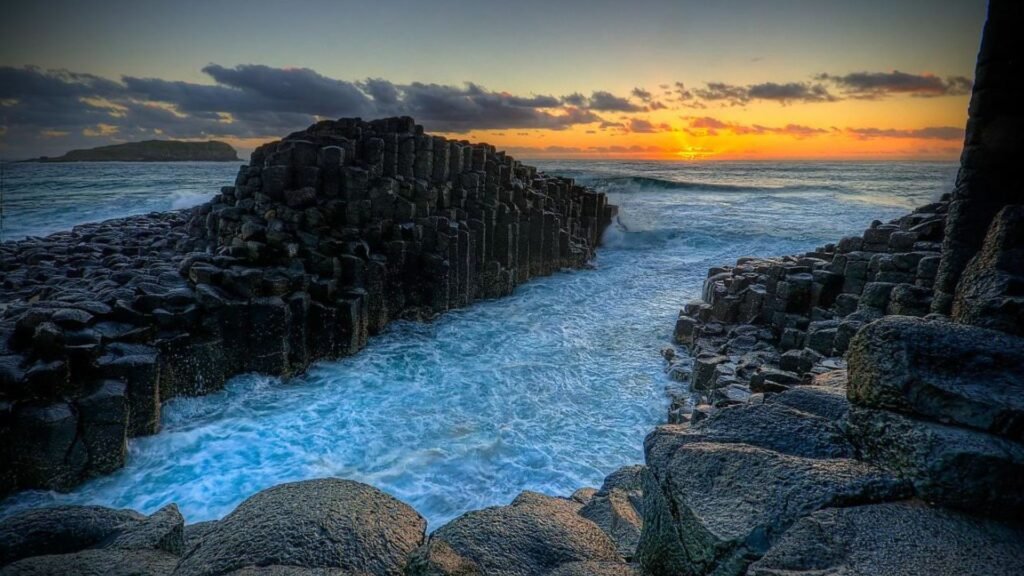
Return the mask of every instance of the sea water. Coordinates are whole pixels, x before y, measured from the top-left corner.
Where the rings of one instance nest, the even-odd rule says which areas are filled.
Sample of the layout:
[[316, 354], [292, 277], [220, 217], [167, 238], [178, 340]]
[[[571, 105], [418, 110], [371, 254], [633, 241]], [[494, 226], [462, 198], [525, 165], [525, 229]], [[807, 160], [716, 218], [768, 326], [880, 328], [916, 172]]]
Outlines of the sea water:
[[[369, 483], [414, 506], [435, 528], [467, 510], [508, 503], [523, 489], [564, 496], [583, 486], [599, 486], [604, 476], [623, 465], [643, 462], [642, 437], [667, 416], [666, 388], [675, 385], [664, 374], [660, 350], [670, 342], [675, 316], [684, 303], [697, 297], [709, 267], [732, 263], [737, 257], [794, 254], [863, 230], [875, 219], [887, 220], [934, 199], [952, 187], [956, 165], [927, 163], [679, 163], [578, 161], [537, 163], [548, 172], [567, 175], [607, 193], [621, 214], [606, 234], [592, 269], [563, 272], [519, 286], [513, 296], [450, 312], [431, 323], [394, 322], [356, 356], [317, 364], [305, 375], [286, 381], [254, 375], [235, 377], [222, 392], [199, 398], [178, 398], [165, 404], [160, 434], [131, 440], [125, 468], [85, 483], [69, 494], [27, 490], [3, 502], [0, 516], [31, 506], [65, 503], [91, 503], [151, 512], [170, 502], [176, 502], [189, 523], [222, 517], [253, 493], [282, 482], [335, 475]], [[141, 212], [201, 201], [229, 182], [236, 167], [212, 164], [36, 165], [17, 175], [21, 199], [7, 213], [8, 229], [37, 235], [94, 218]]]

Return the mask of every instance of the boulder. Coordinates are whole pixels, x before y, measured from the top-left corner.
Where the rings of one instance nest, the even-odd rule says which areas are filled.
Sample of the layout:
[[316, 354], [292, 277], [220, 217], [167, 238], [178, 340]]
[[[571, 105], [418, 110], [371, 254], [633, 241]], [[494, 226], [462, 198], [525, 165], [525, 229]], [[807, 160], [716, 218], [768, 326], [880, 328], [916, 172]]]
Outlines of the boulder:
[[942, 422], [954, 423], [1005, 436], [1020, 441], [1024, 440], [1024, 339], [997, 331], [940, 321], [895, 316], [881, 319], [863, 328], [852, 341], [849, 353], [849, 374], [848, 397], [858, 405], [899, 411]]
[[970, 511], [1000, 516], [1024, 515], [1024, 445], [993, 435], [966, 428], [945, 425], [902, 415], [891, 411], [853, 407], [848, 415], [847, 434], [864, 458], [911, 480], [917, 494], [925, 500]]
[[174, 573], [182, 576], [221, 574], [247, 567], [278, 566], [342, 570], [357, 574], [398, 575], [403, 573], [408, 555], [423, 542], [426, 523], [411, 507], [368, 485], [341, 479], [328, 478], [282, 484], [256, 494], [245, 501], [208, 531], [188, 552]]
[[693, 425], [661, 425], [645, 438], [645, 452], [648, 464], [667, 458], [681, 446], [693, 443], [710, 442], [734, 444], [746, 444], [785, 454], [807, 458], [849, 458], [854, 456], [854, 449], [846, 439], [840, 427], [826, 418], [796, 409], [779, 402], [767, 402], [760, 404], [735, 405], [714, 411], [709, 417]]
[[602, 486], [582, 508], [578, 514], [595, 523], [610, 536], [615, 543], [619, 554], [628, 560], [634, 555], [642, 527], [642, 475], [644, 467], [637, 465], [624, 467], [614, 472], [606, 478]]
[[74, 553], [39, 556], [24, 559], [0, 569], [0, 576], [164, 576], [171, 575], [179, 558], [166, 552], [154, 550], [92, 549]]
[[3, 520], [0, 524], [0, 566], [20, 559], [35, 556], [67, 554], [92, 547], [117, 534], [125, 527], [145, 520], [145, 516], [130, 510], [117, 510], [96, 506], [63, 506], [31, 509]]
[[821, 510], [797, 522], [764, 557], [750, 566], [747, 576], [787, 576], [833, 574], [881, 574], [899, 576], [931, 576], [946, 575], [975, 576], [1017, 576], [1024, 565], [1024, 528], [928, 506], [918, 500]]
[[545, 576], [642, 576], [640, 571], [636, 566], [628, 564], [624, 562], [591, 562], [574, 562], [563, 564], [546, 574]]
[[644, 488], [644, 526], [636, 556], [642, 567], [654, 576], [714, 575], [741, 575], [749, 564], [764, 554], [794, 522], [816, 510], [829, 507], [871, 503], [907, 496], [909, 491], [904, 483], [875, 467], [850, 459], [823, 459], [788, 455], [745, 444], [698, 442], [682, 445], [673, 452], [648, 457]]
[[509, 506], [492, 507], [467, 513], [438, 529], [414, 556], [408, 573], [412, 575], [440, 575], [485, 574], [491, 576], [529, 576], [547, 573], [568, 563], [583, 562], [621, 562], [612, 540], [594, 523], [580, 516], [578, 502], [523, 491]]
[[780, 404], [801, 412], [823, 418], [830, 421], [837, 422], [845, 416], [849, 409], [850, 405], [844, 388], [821, 385], [809, 385], [796, 387], [782, 393], [770, 396], [765, 400], [766, 404]]
[[952, 317], [955, 321], [1024, 336], [1024, 233], [1024, 205], [1010, 205], [1003, 208], [992, 221], [981, 249], [968, 264], [958, 284], [953, 303]]
[[142, 550], [159, 550], [179, 556], [184, 553], [184, 540], [183, 536], [184, 520], [176, 505], [172, 503], [162, 508], [144, 520], [124, 526], [118, 534], [103, 544], [103, 548]]

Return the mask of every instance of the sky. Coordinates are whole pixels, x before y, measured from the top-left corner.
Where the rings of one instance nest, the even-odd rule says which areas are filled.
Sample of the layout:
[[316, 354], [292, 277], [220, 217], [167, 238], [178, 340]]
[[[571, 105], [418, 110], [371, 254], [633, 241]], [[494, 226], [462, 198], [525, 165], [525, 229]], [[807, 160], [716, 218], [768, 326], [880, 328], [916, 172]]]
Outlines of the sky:
[[430, 132], [493, 144], [525, 158], [633, 158], [675, 160], [795, 159], [952, 160], [959, 156], [985, 7], [985, 0], [627, 0], [466, 1], [456, 0], [267, 2], [263, 1], [93, 1], [7, 2], [0, 13], [0, 158], [59, 155], [70, 149], [146, 139], [224, 140], [244, 152], [324, 118], [411, 115]]

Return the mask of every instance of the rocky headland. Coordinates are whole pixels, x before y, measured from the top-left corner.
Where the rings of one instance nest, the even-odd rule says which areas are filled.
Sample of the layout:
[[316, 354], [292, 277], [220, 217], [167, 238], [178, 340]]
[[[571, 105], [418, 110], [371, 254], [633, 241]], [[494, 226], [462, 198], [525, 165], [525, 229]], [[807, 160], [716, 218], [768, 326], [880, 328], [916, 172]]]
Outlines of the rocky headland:
[[211, 201], [188, 211], [153, 214], [85, 225], [51, 236], [0, 244], [0, 459], [11, 464], [0, 471], [0, 492], [29, 488], [65, 490], [90, 477], [122, 467], [128, 438], [152, 434], [159, 429], [161, 404], [172, 397], [218, 391], [231, 376], [247, 372], [286, 376], [303, 371], [312, 361], [355, 354], [393, 318], [426, 318], [479, 300], [509, 295], [518, 284], [568, 267], [585, 267], [615, 211], [601, 194], [576, 185], [571, 180], [546, 176], [487, 145], [453, 141], [427, 134], [408, 117], [365, 122], [357, 119], [328, 120], [257, 149], [231, 185]]
[[237, 153], [228, 143], [217, 141], [198, 142], [166, 140], [146, 140], [148, 141], [133, 142], [103, 146], [87, 149], [72, 150], [61, 156], [55, 157], [41, 157], [28, 162], [54, 163], [73, 162], [173, 162], [196, 161], [234, 162], [239, 160]]
[[[645, 465], [622, 468], [596, 487], [560, 497], [524, 492], [509, 504], [466, 513], [428, 535], [417, 511], [372, 487], [337, 478], [280, 485], [252, 496], [222, 520], [187, 525], [173, 504], [148, 516], [98, 507], [38, 508], [4, 520], [0, 535], [0, 574], [89, 573], [176, 574], [572, 575], [1019, 574], [1024, 563], [1024, 188], [1016, 161], [1024, 150], [1022, 4], [992, 0], [979, 58], [960, 173], [953, 193], [889, 223], [874, 222], [860, 235], [790, 258], [746, 258], [710, 271], [702, 298], [680, 311], [674, 345], [664, 349], [670, 375], [689, 384], [673, 401], [666, 421], [645, 439]], [[102, 436], [123, 446], [122, 426], [92, 417], [80, 404], [114, 406], [150, 424], [166, 381], [175, 393], [196, 393], [196, 383], [219, 385], [228, 372], [201, 372], [193, 359], [212, 358], [221, 367], [246, 357], [271, 373], [285, 373], [315, 357], [310, 342], [339, 342], [331, 353], [351, 353], [371, 330], [397, 314], [433, 314], [478, 298], [504, 294], [525, 276], [585, 262], [613, 211], [600, 196], [558, 179], [543, 178], [482, 146], [457, 155], [449, 141], [447, 163], [437, 162], [437, 139], [420, 155], [421, 135], [356, 148], [361, 163], [343, 189], [364, 191], [377, 173], [399, 184], [387, 206], [421, 212], [419, 188], [402, 189], [411, 168], [416, 183], [470, 171], [486, 181], [477, 217], [463, 218], [445, 203], [469, 198], [460, 193], [434, 199], [437, 213], [408, 232], [401, 226], [354, 238], [342, 235], [329, 259], [322, 237], [373, 221], [380, 194], [345, 198], [344, 222], [309, 233], [309, 218], [290, 219], [311, 201], [333, 223], [319, 190], [333, 190], [331, 171], [296, 171], [335, 151], [315, 128], [257, 151], [233, 188], [195, 211], [130, 220], [153, 237], [115, 240], [112, 251], [93, 255], [97, 242], [82, 240], [87, 257], [72, 250], [56, 265], [43, 258], [50, 246], [4, 247], [19, 259], [6, 278], [28, 267], [16, 304], [8, 304], [7, 383], [52, 382], [37, 375], [74, 370], [78, 331], [97, 330], [109, 370], [87, 397], [51, 396], [48, 403], [8, 400], [8, 419], [20, 426], [18, 470], [67, 471], [77, 441], [85, 452]], [[132, 299], [119, 298], [109, 307], [53, 306], [24, 286], [38, 281], [46, 264], [65, 280], [78, 259], [132, 262], [121, 250], [143, 260], [140, 268], [175, 287], [152, 297], [136, 282]], [[180, 327], [192, 305], [200, 327], [218, 326], [224, 316], [249, 322], [228, 332], [189, 332]], [[118, 339], [104, 337], [92, 318], [117, 313]], [[178, 330], [178, 356], [170, 356], [156, 343], [166, 330]], [[303, 296], [285, 298], [288, 272], [297, 274], [302, 262]], [[125, 397], [124, 384], [158, 382], [159, 388]], [[415, 267], [391, 264], [406, 261], [410, 244], [418, 247]], [[178, 360], [135, 361], [134, 346], [148, 347], [145, 357]], [[116, 236], [119, 224], [102, 225], [91, 234]], [[316, 304], [338, 314], [311, 321]], [[307, 319], [299, 337], [294, 336], [295, 317]], [[32, 355], [60, 349], [67, 357]], [[248, 285], [270, 293], [244, 293]], [[128, 353], [106, 352], [115, 343]]]

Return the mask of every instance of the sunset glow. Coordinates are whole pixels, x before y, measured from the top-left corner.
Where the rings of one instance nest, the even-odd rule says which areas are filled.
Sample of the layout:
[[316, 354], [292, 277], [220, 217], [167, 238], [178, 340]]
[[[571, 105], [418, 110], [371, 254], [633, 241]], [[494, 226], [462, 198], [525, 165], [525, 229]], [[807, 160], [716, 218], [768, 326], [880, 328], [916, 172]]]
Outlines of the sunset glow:
[[[429, 11], [415, 3], [397, 2], [393, 10], [375, 11], [349, 3], [316, 4], [317, 18], [303, 19], [302, 27], [318, 44], [282, 37], [265, 23], [277, 19], [264, 13], [255, 29], [253, 12], [272, 12], [289, 23], [301, 17], [273, 5], [230, 11], [224, 3], [194, 5], [187, 27], [182, 14], [160, 8], [126, 30], [116, 9], [86, 11], [74, 2], [55, 12], [20, 5], [0, 25], [0, 155], [14, 158], [147, 138], [226, 141], [245, 153], [280, 133], [300, 129], [317, 119], [353, 116], [412, 115], [430, 131], [507, 148], [525, 158], [636, 158], [666, 160], [851, 159], [955, 159], [959, 153], [984, 1], [936, 2], [924, 14], [914, 2], [822, 2], [813, 4], [741, 2], [728, 11], [694, 2], [639, 2], [631, 12], [599, 1], [577, 11], [571, 2], [543, 8], [517, 4], [515, 14], [545, 13], [520, 34], [507, 24], [510, 9], [441, 2]], [[381, 26], [403, 27], [409, 32], [378, 47], [369, 31]], [[262, 31], [230, 43], [220, 42], [228, 31], [248, 29]], [[167, 34], [179, 21], [190, 31], [186, 42]]]

